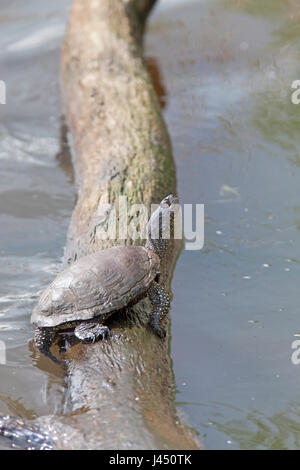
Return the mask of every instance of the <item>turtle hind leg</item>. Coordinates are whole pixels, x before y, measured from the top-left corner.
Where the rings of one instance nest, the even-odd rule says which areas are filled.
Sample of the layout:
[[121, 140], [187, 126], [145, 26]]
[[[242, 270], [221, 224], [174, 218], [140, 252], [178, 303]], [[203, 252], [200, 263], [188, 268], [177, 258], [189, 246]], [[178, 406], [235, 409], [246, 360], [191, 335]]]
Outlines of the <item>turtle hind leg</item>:
[[104, 339], [110, 335], [110, 329], [106, 326], [101, 323], [106, 319], [102, 317], [101, 322], [93, 320], [91, 321], [84, 321], [77, 326], [74, 331], [75, 336], [81, 341], [88, 344], [96, 342], [100, 339]]
[[153, 281], [149, 289], [148, 293], [153, 309], [149, 322], [150, 325], [158, 336], [162, 338], [166, 336], [166, 331], [162, 328], [161, 323], [162, 318], [167, 314], [170, 308], [170, 301], [169, 296], [166, 292], [161, 285], [154, 281]]
[[58, 364], [61, 364], [61, 361], [60, 361], [51, 353], [50, 348], [52, 344], [55, 340], [57, 335], [57, 332], [55, 328], [47, 327], [37, 327], [35, 330], [35, 343], [40, 352], [42, 352], [45, 356], [49, 357], [52, 361]]

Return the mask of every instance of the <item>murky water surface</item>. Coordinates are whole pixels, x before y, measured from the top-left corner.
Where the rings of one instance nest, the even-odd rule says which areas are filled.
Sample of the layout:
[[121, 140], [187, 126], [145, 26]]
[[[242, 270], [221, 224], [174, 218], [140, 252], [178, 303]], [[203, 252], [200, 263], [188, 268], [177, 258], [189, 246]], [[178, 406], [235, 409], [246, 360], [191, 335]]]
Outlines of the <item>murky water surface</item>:
[[0, 365], [0, 412], [30, 417], [60, 411], [63, 403], [64, 382], [62, 378], [34, 366], [30, 345], [33, 335], [33, 330], [29, 322], [31, 311], [39, 295], [60, 269], [69, 218], [74, 204], [75, 190], [60, 165], [61, 143], [61, 116], [58, 79], [59, 61], [59, 50], [64, 32], [68, 2], [59, 0], [44, 2], [33, 0], [27, 2], [2, 0], [0, 19], [0, 79], [6, 82], [6, 105], [0, 105], [0, 363], [6, 361], [6, 365]]
[[[300, 250], [300, 106], [291, 104], [291, 83], [300, 77], [300, 11], [295, 0], [162, 0], [152, 16], [145, 45], [147, 56], [160, 67], [160, 88], [165, 115], [172, 139], [178, 174], [178, 191], [182, 203], [205, 203], [205, 248], [201, 251], [182, 251], [173, 279], [172, 328], [171, 350], [177, 386], [177, 405], [189, 424], [196, 429], [207, 449], [274, 448], [300, 448], [300, 367], [291, 363], [291, 343], [300, 336], [299, 298]], [[0, 345], [0, 362], [4, 360], [2, 348], [6, 346], [6, 365], [0, 365], [0, 413], [8, 413], [29, 417], [62, 411], [65, 382], [54, 372], [35, 367], [30, 344], [33, 334], [29, 321], [31, 311], [39, 294], [60, 269], [68, 224], [74, 203], [75, 190], [71, 182], [70, 169], [61, 158], [61, 115], [58, 84], [59, 52], [67, 16], [68, 0], [37, 1], [2, 0], [0, 19], [0, 79], [7, 83], [7, 104], [0, 106]]]
[[197, 429], [207, 448], [295, 448], [300, 446], [300, 367], [291, 363], [291, 344], [300, 334], [299, 300], [300, 250], [300, 136], [300, 107], [291, 103], [291, 83], [300, 77], [300, 8], [296, 1], [236, 0], [200, 0], [192, 2], [177, 2], [174, 8], [157, 8], [152, 18], [147, 39], [147, 53], [158, 60], [166, 92], [165, 115], [171, 135], [178, 172], [178, 188], [182, 203], [205, 203], [205, 245], [202, 251], [184, 251], [177, 264], [173, 284], [174, 298], [172, 306], [172, 354], [178, 391], [177, 401], [192, 426]]

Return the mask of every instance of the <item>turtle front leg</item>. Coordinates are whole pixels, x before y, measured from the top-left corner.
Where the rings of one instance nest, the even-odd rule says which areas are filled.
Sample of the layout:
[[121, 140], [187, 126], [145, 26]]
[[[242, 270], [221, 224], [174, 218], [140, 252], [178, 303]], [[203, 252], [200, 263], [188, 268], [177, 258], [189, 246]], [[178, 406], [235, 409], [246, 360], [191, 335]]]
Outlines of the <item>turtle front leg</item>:
[[44, 355], [48, 357], [54, 362], [61, 365], [61, 361], [60, 361], [50, 352], [50, 348], [54, 341], [55, 341], [57, 334], [57, 332], [55, 328], [47, 327], [36, 327], [35, 332], [35, 343], [37, 347]]
[[148, 295], [152, 305], [153, 309], [149, 322], [149, 323], [155, 332], [159, 337], [164, 338], [166, 334], [165, 330], [161, 326], [161, 321], [163, 317], [167, 314], [170, 308], [170, 300], [169, 296], [166, 292], [161, 285], [154, 281], [153, 281], [148, 291]]
[[101, 318], [101, 322], [96, 322], [95, 320], [91, 321], [84, 321], [77, 326], [74, 331], [75, 336], [81, 341], [88, 344], [96, 342], [100, 339], [104, 339], [110, 335], [110, 329], [106, 326], [101, 323], [104, 321], [104, 318]]

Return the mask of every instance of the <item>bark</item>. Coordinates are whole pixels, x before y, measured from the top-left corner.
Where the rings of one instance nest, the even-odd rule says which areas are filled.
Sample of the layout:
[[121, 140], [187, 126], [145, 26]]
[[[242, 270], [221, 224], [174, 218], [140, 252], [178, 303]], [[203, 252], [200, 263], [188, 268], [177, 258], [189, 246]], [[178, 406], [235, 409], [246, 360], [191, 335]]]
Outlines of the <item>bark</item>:
[[[118, 205], [118, 195], [126, 195], [129, 203], [156, 204], [169, 193], [176, 193], [175, 172], [170, 143], [157, 96], [155, 92], [142, 55], [142, 38], [146, 17], [155, 2], [151, 0], [74, 0], [62, 52], [61, 79], [65, 117], [70, 131], [76, 183], [78, 187], [78, 198], [68, 232], [65, 262], [70, 263], [82, 256], [116, 244], [131, 243], [130, 240], [104, 240], [98, 235], [107, 221], [99, 206], [103, 196], [113, 205]], [[48, 416], [36, 420], [59, 449], [84, 448], [109, 449], [194, 449], [199, 447], [193, 435], [178, 419], [174, 405], [174, 380], [169, 353], [168, 336], [164, 342], [154, 335], [147, 325], [150, 309], [147, 297], [125, 312], [120, 312], [111, 317], [112, 339], [91, 345], [76, 344], [66, 354], [69, 397], [68, 402], [70, 413], [63, 416]], [[163, 260], [161, 277], [164, 285], [169, 286], [172, 270], [181, 245], [174, 243]]]

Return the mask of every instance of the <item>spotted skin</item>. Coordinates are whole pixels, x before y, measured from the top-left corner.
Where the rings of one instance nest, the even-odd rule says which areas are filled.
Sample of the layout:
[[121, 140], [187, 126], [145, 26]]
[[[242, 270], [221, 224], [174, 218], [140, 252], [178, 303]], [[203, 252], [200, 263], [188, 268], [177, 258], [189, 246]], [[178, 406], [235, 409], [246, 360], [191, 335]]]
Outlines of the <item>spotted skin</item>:
[[166, 337], [166, 333], [161, 324], [161, 322], [165, 315], [167, 315], [170, 308], [170, 298], [161, 285], [160, 285], [155, 281], [153, 281], [148, 292], [148, 295], [152, 305], [153, 309], [149, 322], [150, 325], [158, 336], [162, 338]]
[[[108, 327], [102, 324], [111, 314], [104, 314], [92, 320], [68, 322], [58, 325], [55, 327], [40, 327], [35, 329], [35, 341], [37, 348], [54, 362], [60, 364], [61, 362], [50, 351], [51, 346], [55, 341], [58, 335], [69, 329], [74, 329], [74, 334], [81, 342], [88, 344], [96, 342], [100, 339], [104, 339], [110, 336], [110, 331]], [[167, 335], [161, 325], [161, 321], [168, 312], [170, 308], [170, 298], [161, 285], [157, 282], [153, 280], [147, 293], [152, 305], [152, 311], [149, 322], [150, 325], [156, 334], [162, 339]]]
[[48, 357], [54, 362], [58, 364], [62, 363], [51, 353], [50, 348], [52, 344], [56, 340], [58, 332], [58, 328], [40, 327], [39, 327], [35, 329], [35, 334], [34, 338], [36, 346], [44, 355]]
[[110, 334], [109, 328], [102, 323], [111, 315], [107, 314], [104, 314], [92, 320], [68, 322], [58, 325], [55, 327], [38, 327], [35, 331], [35, 341], [37, 348], [54, 362], [60, 364], [61, 362], [51, 353], [50, 348], [57, 338], [59, 334], [64, 332], [65, 330], [72, 329], [76, 337], [81, 341], [87, 344], [97, 342], [100, 338], [102, 339], [107, 338]]
[[148, 224], [148, 235], [145, 247], [138, 246], [114, 247], [83, 257], [74, 263], [61, 273], [57, 277], [41, 296], [38, 304], [32, 313], [31, 322], [36, 326], [35, 339], [37, 348], [55, 362], [59, 362], [50, 352], [51, 345], [60, 333], [66, 334], [66, 329], [73, 328], [75, 337], [85, 343], [93, 343], [101, 338], [106, 338], [110, 333], [109, 328], [103, 324], [111, 314], [134, 303], [144, 295], [148, 295], [153, 307], [150, 319], [150, 325], [159, 337], [164, 338], [166, 334], [162, 326], [162, 319], [168, 313], [170, 306], [170, 300], [168, 295], [157, 281], [159, 277], [160, 264], [167, 250], [174, 231], [174, 216], [178, 202], [176, 197], [170, 195], [162, 200], [158, 208], [152, 215]]

